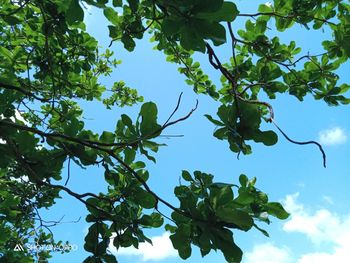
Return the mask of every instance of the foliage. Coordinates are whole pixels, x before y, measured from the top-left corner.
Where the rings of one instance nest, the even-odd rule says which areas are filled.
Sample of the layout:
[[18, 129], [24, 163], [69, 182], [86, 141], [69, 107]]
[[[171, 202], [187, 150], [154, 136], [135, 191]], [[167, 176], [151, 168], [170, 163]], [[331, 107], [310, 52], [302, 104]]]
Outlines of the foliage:
[[[279, 93], [288, 93], [301, 101], [308, 94], [331, 105], [346, 104], [350, 101], [344, 94], [349, 88], [349, 84], [338, 84], [339, 78], [335, 71], [350, 57], [350, 4], [339, 0], [276, 0], [271, 3], [259, 5], [257, 13], [245, 14], [240, 12], [234, 1], [212, 0], [50, 0], [0, 0], [0, 154], [0, 262], [32, 262], [33, 258], [45, 262], [50, 256], [49, 252], [13, 251], [15, 245], [32, 241], [41, 244], [64, 244], [55, 240], [49, 224], [40, 218], [40, 209], [52, 207], [62, 191], [78, 200], [89, 209], [86, 219], [91, 225], [85, 239], [85, 250], [92, 254], [84, 262], [117, 262], [107, 249], [111, 241], [116, 248], [133, 246], [137, 248], [140, 242], [151, 242], [141, 229], [162, 227], [166, 218], [165, 229], [171, 232], [170, 240], [182, 259], [190, 257], [193, 245], [198, 246], [203, 256], [214, 250], [220, 250], [228, 262], [241, 262], [242, 252], [234, 240], [233, 231], [249, 231], [253, 226], [268, 236], [256, 223], [261, 222], [270, 223], [269, 216], [286, 219], [288, 214], [279, 203], [269, 201], [267, 195], [255, 187], [255, 178], [249, 180], [244, 174], [239, 177], [239, 184], [214, 182], [214, 176], [198, 171], [192, 174], [183, 170], [182, 177], [188, 184], [176, 186], [174, 192], [179, 201], [179, 206], [171, 204], [158, 195], [146, 182], [150, 176], [145, 163], [139, 160], [142, 155], [155, 162], [160, 145], [156, 139], [167, 128], [190, 117], [195, 108], [182, 118], [172, 121], [173, 113], [164, 124], [159, 124], [157, 105], [152, 102], [142, 104], [138, 118], [134, 120], [124, 113], [117, 122], [115, 130], [97, 133], [84, 127], [83, 112], [79, 104], [82, 100], [103, 102], [107, 109], [134, 105], [144, 100], [136, 91], [120, 79], [109, 88], [100, 83], [100, 77], [109, 75], [120, 62], [114, 58], [113, 47], [101, 53], [98, 43], [87, 31], [83, 21], [85, 7], [90, 6], [101, 9], [109, 22], [108, 26], [111, 43], [121, 40], [126, 50], [133, 51], [136, 44], [135, 39], [142, 39], [148, 32], [157, 49], [163, 52], [169, 62], [178, 64], [180, 73], [186, 75], [186, 81], [197, 94], [206, 94], [221, 103], [216, 117], [205, 115], [217, 128], [214, 134], [216, 138], [227, 141], [231, 152], [247, 154], [252, 152], [251, 141], [270, 146], [277, 142], [276, 132], [262, 130], [261, 122], [273, 122], [273, 109], [269, 103], [259, 100], [265, 93], [269, 99], [275, 99]], [[108, 189], [105, 193], [76, 193], [67, 187], [61, 176], [63, 165], [72, 161], [83, 168], [99, 165], [103, 167]], [[298, 23], [307, 30], [326, 30], [332, 38], [322, 41], [324, 54], [307, 54], [297, 57], [301, 50], [294, 41], [282, 43], [278, 37], [267, 34], [271, 27], [281, 32], [289, 29]], [[220, 88], [216, 86], [193, 58], [196, 52], [208, 57], [208, 63], [222, 74]], [[222, 63], [214, 48], [226, 43], [232, 47], [231, 57]], [[160, 203], [172, 210], [171, 218], [162, 214], [158, 207]], [[233, 29], [236, 19], [245, 19], [245, 29]]]

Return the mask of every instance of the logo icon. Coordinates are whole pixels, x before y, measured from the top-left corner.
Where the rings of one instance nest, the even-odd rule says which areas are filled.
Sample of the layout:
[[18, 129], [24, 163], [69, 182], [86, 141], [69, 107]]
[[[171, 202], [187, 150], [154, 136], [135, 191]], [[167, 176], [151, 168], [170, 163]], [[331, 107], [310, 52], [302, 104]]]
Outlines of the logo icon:
[[16, 244], [15, 248], [14, 246], [14, 251], [24, 251], [24, 250], [21, 244]]

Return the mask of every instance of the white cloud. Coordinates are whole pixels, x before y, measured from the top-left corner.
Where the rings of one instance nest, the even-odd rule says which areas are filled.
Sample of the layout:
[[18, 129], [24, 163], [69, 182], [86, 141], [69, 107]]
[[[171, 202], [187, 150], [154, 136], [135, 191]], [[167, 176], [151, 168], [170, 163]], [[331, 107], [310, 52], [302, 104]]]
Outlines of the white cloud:
[[319, 132], [319, 140], [321, 144], [330, 146], [335, 145], [342, 144], [346, 142], [347, 140], [347, 136], [344, 130], [345, 129], [343, 129], [339, 127], [335, 127], [330, 129], [329, 129]]
[[300, 259], [296, 262], [301, 263], [316, 263], [314, 262], [321, 263], [333, 263], [331, 262], [338, 263], [348, 263], [350, 258], [350, 250], [347, 249], [342, 247], [338, 247], [340, 248], [335, 248], [333, 252], [332, 253], [328, 253], [320, 252], [306, 254], [302, 255]]
[[255, 246], [251, 252], [246, 253], [244, 262], [247, 263], [291, 263], [291, 256], [289, 250], [286, 248], [279, 248], [270, 243], [263, 243], [265, 244], [260, 244]]
[[318, 251], [301, 255], [297, 262], [300, 263], [326, 263], [330, 262], [345, 263], [349, 262], [350, 256], [350, 215], [344, 216], [340, 216], [325, 209], [319, 209], [312, 213], [306, 210], [304, 206], [297, 202], [298, 194], [299, 193], [287, 196], [285, 200], [285, 207], [291, 214], [291, 219], [284, 224], [283, 229], [287, 232], [298, 232], [305, 235], [316, 247], [319, 245], [324, 244], [328, 247], [330, 252]]
[[298, 203], [297, 200], [299, 193], [287, 196], [285, 200], [285, 207], [287, 211], [291, 212], [291, 219], [284, 224], [283, 229], [287, 232], [298, 232], [304, 234], [315, 244], [326, 242], [336, 245], [342, 245], [347, 242], [350, 247], [350, 215], [342, 217], [325, 209], [320, 209], [312, 213], [306, 210], [303, 205]]
[[160, 236], [155, 236], [151, 238], [153, 245], [146, 243], [140, 243], [138, 249], [133, 247], [123, 248], [116, 249], [112, 243], [109, 247], [109, 250], [117, 256], [140, 256], [142, 259], [142, 261], [147, 261], [151, 260], [156, 261], [162, 260], [169, 257], [174, 257], [178, 255], [177, 251], [173, 247], [171, 242], [169, 238], [169, 233], [165, 232]]
[[[246, 263], [288, 263], [292, 262], [301, 263], [330, 263], [334, 262], [339, 263], [348, 263], [350, 258], [350, 215], [341, 216], [326, 209], [318, 209], [315, 211], [311, 211], [298, 201], [299, 193], [286, 196], [283, 203], [286, 210], [291, 213], [291, 217], [283, 226], [283, 230], [288, 233], [296, 232], [303, 235], [314, 245], [310, 247], [310, 251], [303, 254], [297, 255], [292, 251], [292, 247], [287, 248], [282, 246], [276, 246], [270, 243], [261, 244], [254, 246], [253, 250], [245, 254]], [[324, 195], [323, 199], [327, 199], [333, 201], [330, 197]]]
[[287, 195], [283, 202], [284, 203], [284, 207], [289, 213], [293, 214], [301, 212], [304, 210], [304, 206], [302, 204], [298, 204], [296, 201], [296, 200], [299, 196], [299, 193], [293, 193], [295, 194]]

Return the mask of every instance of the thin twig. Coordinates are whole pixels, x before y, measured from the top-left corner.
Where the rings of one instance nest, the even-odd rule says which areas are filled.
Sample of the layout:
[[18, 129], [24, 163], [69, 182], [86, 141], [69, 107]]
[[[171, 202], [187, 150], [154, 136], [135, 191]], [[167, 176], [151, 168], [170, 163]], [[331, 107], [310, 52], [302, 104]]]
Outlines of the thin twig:
[[175, 108], [169, 117], [163, 125], [163, 126], [166, 125], [177, 111], [179, 108], [181, 100], [183, 93], [182, 91], [179, 96], [177, 104]]
[[67, 178], [64, 185], [65, 187], [68, 183], [70, 178], [70, 169], [71, 157], [69, 157], [68, 160], [67, 174]]
[[314, 141], [299, 142], [289, 138], [285, 132], [279, 127], [273, 119], [271, 119], [271, 121], [275, 126], [289, 142], [300, 145], [313, 144], [314, 144], [318, 147], [322, 154], [323, 161], [323, 165], [325, 169], [326, 167], [326, 155], [323, 149], [323, 148], [318, 142]]

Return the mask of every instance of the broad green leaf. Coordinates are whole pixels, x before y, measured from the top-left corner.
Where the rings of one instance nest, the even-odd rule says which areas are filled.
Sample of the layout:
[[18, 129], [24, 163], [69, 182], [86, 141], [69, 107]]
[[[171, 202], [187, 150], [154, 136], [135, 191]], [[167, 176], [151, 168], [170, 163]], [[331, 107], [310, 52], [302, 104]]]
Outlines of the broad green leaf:
[[109, 37], [113, 39], [117, 38], [117, 36], [118, 38], [120, 34], [120, 30], [119, 32], [118, 27], [109, 25], [108, 27], [109, 31]]
[[213, 41], [214, 45], [220, 45], [226, 42], [226, 33], [225, 29], [222, 25], [217, 22], [210, 22], [206, 20], [200, 19], [193, 19], [190, 24], [189, 26], [191, 26], [193, 30], [195, 30], [199, 38], [205, 39], [209, 39]]
[[129, 35], [124, 34], [121, 39], [121, 40], [124, 45], [125, 49], [126, 49], [131, 52], [132, 51], [133, 51], [136, 45], [136, 44], [132, 37]]
[[289, 213], [285, 211], [285, 210], [281, 204], [276, 202], [270, 202], [265, 206], [267, 210], [267, 212], [271, 215], [283, 220], [283, 219], [287, 219], [289, 217]]
[[180, 255], [181, 259], [185, 260], [191, 256], [192, 250], [190, 245], [186, 245], [188, 246], [183, 246], [178, 249], [179, 257]]
[[205, 43], [203, 39], [203, 37], [199, 36], [196, 29], [191, 25], [187, 25], [187, 26], [182, 27], [180, 31], [181, 36], [180, 39], [180, 43], [182, 47], [189, 51], [193, 50], [194, 51], [199, 51], [203, 53], [205, 52]]
[[115, 134], [111, 132], [105, 131], [103, 131], [100, 137], [100, 140], [101, 142], [109, 144], [114, 143], [115, 139]]
[[241, 186], [245, 188], [247, 185], [248, 181], [248, 177], [246, 175], [242, 174], [239, 176], [239, 181], [241, 185]]
[[155, 132], [156, 132], [160, 129], [160, 125], [158, 124], [157, 123], [157, 116], [158, 112], [156, 104], [152, 102], [147, 102], [142, 105], [141, 109], [139, 114], [142, 118], [140, 126], [140, 129], [142, 136], [151, 136], [153, 137]]
[[233, 239], [233, 236], [232, 231], [229, 230], [224, 228], [220, 228], [222, 229], [211, 229], [210, 233], [211, 233], [213, 245], [222, 251], [227, 262], [241, 262], [242, 256], [242, 252], [240, 248], [236, 245]]
[[189, 181], [193, 181], [193, 179], [188, 171], [183, 170], [182, 173], [182, 178], [185, 180], [191, 182]]
[[221, 8], [223, 4], [223, 0], [197, 0], [193, 1], [195, 4], [192, 10], [193, 13], [203, 12], [207, 12], [211, 13], [216, 12]]
[[114, 7], [121, 7], [123, 3], [123, 1], [121, 0], [113, 0], [113, 2], [112, 2]]
[[184, 26], [185, 26], [185, 20], [177, 19], [166, 18], [165, 20], [164, 18], [162, 25], [162, 29], [166, 35], [171, 36], [176, 34], [179, 33], [180, 29]]
[[181, 224], [175, 232], [174, 234], [170, 235], [170, 239], [175, 249], [177, 249], [180, 257], [183, 259], [187, 259], [191, 254], [191, 248], [189, 238], [191, 234], [191, 226], [187, 224]]
[[248, 192], [241, 192], [237, 198], [233, 200], [236, 202], [242, 205], [248, 205], [254, 202], [255, 198], [254, 195]]
[[272, 12], [273, 10], [273, 5], [271, 4], [267, 4], [270, 2], [267, 2], [267, 3], [259, 5], [258, 11], [261, 12], [265, 13]]
[[131, 118], [127, 115], [126, 114], [122, 114], [121, 117], [121, 119], [126, 126], [133, 132], [135, 132], [135, 129], [132, 123], [132, 122]]
[[267, 146], [271, 146], [277, 143], [278, 139], [277, 135], [275, 132], [271, 131], [261, 131], [259, 130], [255, 132], [253, 136], [253, 140], [257, 142], [261, 142], [265, 145]]
[[82, 22], [84, 19], [84, 12], [79, 3], [79, 0], [71, 0], [68, 8], [66, 12], [66, 17], [68, 24], [72, 25], [73, 23], [78, 22]]
[[159, 214], [157, 213], [153, 213], [150, 215], [143, 215], [140, 220], [140, 223], [146, 226], [148, 226], [152, 227], [157, 228], [163, 225], [164, 221], [163, 217]]
[[213, 204], [214, 207], [219, 207], [226, 204], [227, 203], [233, 199], [233, 192], [230, 186], [224, 186], [217, 189], [213, 188], [212, 187], [211, 196], [211, 197]]
[[196, 17], [201, 19], [205, 19], [207, 20], [221, 22], [221, 21], [232, 22], [236, 17], [239, 13], [239, 12], [235, 4], [231, 2], [224, 2], [220, 10], [216, 11], [217, 12], [205, 13], [200, 13], [196, 14]]
[[11, 15], [13, 16], [5, 16], [3, 17], [4, 21], [8, 23], [10, 25], [15, 25], [19, 24], [24, 20], [19, 19], [19, 17], [17, 16]]
[[115, 11], [114, 10], [114, 9], [110, 7], [106, 7], [103, 12], [106, 18], [114, 25], [118, 25], [120, 20], [119, 19], [118, 13]]
[[251, 216], [247, 213], [236, 209], [232, 209], [231, 207], [227, 207], [223, 206], [225, 207], [219, 207], [217, 210], [217, 216], [222, 220], [228, 223], [232, 223], [235, 224], [241, 228], [242, 230], [247, 231], [253, 226], [254, 222]]
[[13, 55], [11, 51], [6, 48], [2, 46], [0, 46], [0, 56], [4, 58], [10, 62], [12, 61], [12, 59]]
[[139, 4], [139, 0], [127, 0], [127, 3], [128, 1], [130, 7], [133, 12], [136, 12], [138, 8]]
[[95, 252], [97, 248], [98, 238], [99, 233], [98, 228], [98, 223], [94, 223], [96, 224], [91, 225], [88, 230], [88, 234], [86, 235], [85, 240], [84, 249], [87, 251], [91, 252]]
[[150, 193], [140, 188], [136, 188], [138, 189], [134, 192], [133, 197], [138, 204], [143, 207], [149, 209], [154, 207], [156, 203], [156, 200], [154, 196]]
[[[135, 159], [136, 153], [136, 151], [132, 149], [128, 148], [127, 148], [123, 151], [124, 153], [124, 157], [125, 155], [124, 161], [125, 163], [130, 165]], [[134, 169], [136, 168], [134, 167], [133, 167]]]

